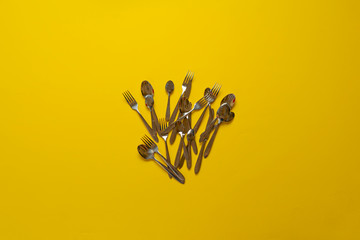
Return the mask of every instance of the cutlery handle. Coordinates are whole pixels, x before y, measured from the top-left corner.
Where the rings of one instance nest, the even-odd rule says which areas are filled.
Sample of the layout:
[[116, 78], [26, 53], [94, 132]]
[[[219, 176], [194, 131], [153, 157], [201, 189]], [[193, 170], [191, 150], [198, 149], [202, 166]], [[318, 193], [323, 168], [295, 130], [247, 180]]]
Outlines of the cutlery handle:
[[191, 142], [191, 143], [193, 150], [193, 151], [195, 155], [199, 152], [198, 151], [197, 145], [195, 140], [194, 138]]
[[169, 121], [170, 119], [170, 93], [168, 93], [168, 99], [166, 113], [166, 118], [165, 116], [166, 121]]
[[139, 111], [136, 111], [140, 117], [143, 122], [149, 133], [153, 138], [157, 143], [159, 141], [157, 135], [157, 134], [148, 124]]
[[163, 155], [158, 151], [157, 152], [163, 159], [168, 167], [176, 176], [176, 178], [180, 179], [181, 180], [185, 181], [185, 179], [183, 175], [171, 164], [167, 162]]
[[169, 124], [173, 123], [176, 117], [179, 107], [180, 102], [182, 95], [181, 95], [178, 101], [172, 114], [169, 121]]
[[192, 109], [188, 112], [184, 113], [182, 116], [177, 119], [177, 121], [180, 121], [190, 114], [195, 108]]
[[166, 156], [167, 162], [171, 163], [169, 151], [167, 141], [165, 141], [166, 152]]
[[154, 158], [154, 161], [169, 174], [169, 176], [175, 177], [173, 178], [175, 179], [181, 183], [184, 183], [185, 182], [184, 178], [183, 180], [178, 178], [173, 172], [168, 169], [170, 168], [168, 168], [163, 164], [159, 162], [159, 161]]
[[215, 138], [218, 131], [219, 127], [221, 123], [220, 123], [216, 125], [215, 130], [205, 150], [204, 157], [206, 158], [209, 154], [213, 144]]
[[208, 108], [209, 105], [208, 104], [202, 113], [200, 117], [195, 125], [193, 129], [194, 130], [194, 134], [196, 134], [200, 126], [204, 116], [207, 108]]
[[183, 138], [181, 138], [177, 153], [175, 160], [174, 166], [176, 167], [174, 168], [178, 168], [180, 163], [181, 151], [183, 149], [183, 145], [184, 143]]
[[184, 152], [185, 158], [187, 161], [187, 168], [190, 169], [191, 169], [192, 162], [191, 155], [191, 145], [189, 142], [186, 148], [184, 148]]
[[177, 128], [175, 127], [172, 132], [170, 136], [170, 144], [172, 145], [174, 142], [176, 138], [177, 132]]
[[200, 170], [202, 162], [202, 160], [203, 156], [206, 143], [206, 139], [202, 144], [199, 155], [198, 156], [197, 161], [195, 167], [195, 171], [194, 169], [195, 174], [198, 174]]
[[181, 156], [181, 157], [178, 169], [181, 169], [182, 168], [185, 161], [185, 159], [184, 152]]
[[160, 132], [160, 127], [156, 113], [154, 108], [152, 108], [153, 112], [153, 117], [156, 129], [157, 132]]

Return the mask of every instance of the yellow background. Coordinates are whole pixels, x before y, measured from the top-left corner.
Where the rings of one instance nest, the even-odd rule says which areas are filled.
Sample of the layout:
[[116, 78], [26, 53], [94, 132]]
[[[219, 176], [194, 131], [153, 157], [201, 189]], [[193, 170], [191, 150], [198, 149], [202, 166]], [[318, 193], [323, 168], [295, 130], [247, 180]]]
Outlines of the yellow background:
[[[359, 39], [359, 1], [109, 1], [4, 1], [0, 1], [0, 184], [0, 240], [25, 239], [233, 239], [360, 239], [359, 112]], [[130, 90], [139, 103], [139, 109], [150, 123], [150, 116], [140, 92], [140, 82], [145, 79], [151, 82], [155, 90], [155, 105], [158, 117], [164, 117], [166, 105], [165, 82], [170, 79], [175, 82], [175, 90], [171, 97], [172, 109], [181, 92], [180, 85], [188, 69], [196, 72], [190, 99], [193, 103], [201, 97], [205, 88], [218, 82], [223, 85], [219, 98], [213, 106], [217, 108], [222, 97], [231, 92], [237, 95], [234, 121], [221, 127], [209, 158], [205, 159], [199, 176], [183, 168], [186, 184], [182, 185], [170, 179], [155, 163], [142, 160], [135, 149], [146, 130], [139, 118], [126, 103], [121, 94], [124, 90]], [[170, 149], [173, 161], [180, 137]], [[198, 111], [193, 116], [193, 124], [200, 115]], [[165, 153], [163, 142], [159, 141], [160, 150]]]

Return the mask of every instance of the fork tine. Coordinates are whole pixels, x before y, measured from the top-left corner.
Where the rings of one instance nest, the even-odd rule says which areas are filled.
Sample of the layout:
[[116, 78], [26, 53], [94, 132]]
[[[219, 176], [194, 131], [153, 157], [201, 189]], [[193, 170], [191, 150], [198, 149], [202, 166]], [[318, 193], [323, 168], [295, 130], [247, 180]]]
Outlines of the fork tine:
[[123, 92], [123, 95], [128, 104], [129, 104], [129, 102], [125, 93], [127, 92]]
[[125, 93], [125, 95], [129, 104], [132, 102], [131, 99], [129, 95], [129, 91], [127, 90]]
[[222, 86], [223, 85], [218, 84], [218, 86], [216, 90], [215, 91], [214, 95], [217, 96]]
[[151, 144], [154, 144], [153, 140], [149, 137], [146, 135], [145, 136]]
[[186, 84], [187, 83], [187, 79], [189, 74], [189, 69], [184, 79], [183, 84]]
[[215, 87], [217, 83], [216, 82], [210, 91], [213, 92]]
[[142, 137], [141, 139], [146, 146], [150, 148], [151, 145], [149, 143], [145, 137]]
[[192, 72], [192, 74], [189, 80], [189, 82], [193, 80], [194, 76], [194, 72]]
[[130, 95], [131, 102], [135, 102], [135, 100], [131, 93], [128, 91], [129, 97]]

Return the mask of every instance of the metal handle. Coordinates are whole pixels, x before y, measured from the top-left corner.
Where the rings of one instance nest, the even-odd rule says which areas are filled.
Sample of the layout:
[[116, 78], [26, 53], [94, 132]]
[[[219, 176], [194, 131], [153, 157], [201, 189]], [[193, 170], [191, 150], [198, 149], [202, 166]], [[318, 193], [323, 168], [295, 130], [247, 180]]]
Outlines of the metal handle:
[[176, 156], [174, 165], [177, 169], [178, 168], [180, 163], [181, 151], [183, 148], [184, 141], [182, 137], [180, 141], [180, 142]]
[[171, 163], [169, 151], [167, 141], [165, 141], [166, 151], [166, 158], [167, 162]]
[[200, 126], [206, 111], [206, 109], [210, 106], [208, 105], [207, 105], [200, 117], [195, 125], [193, 129], [194, 130], [194, 134], [196, 134]]
[[195, 140], [194, 138], [191, 142], [191, 144], [193, 151], [195, 155], [199, 152], [198, 151], [197, 145]]
[[216, 123], [217, 117], [207, 126], [206, 130], [205, 130], [200, 136], [199, 142], [203, 142], [205, 138], [209, 136], [211, 132], [214, 128], [214, 124]]
[[137, 109], [136, 111], [139, 115], [144, 124], [147, 129], [149, 133], [153, 138], [157, 143], [159, 141], [157, 135], [156, 131], [153, 130], [148, 124], [141, 114]]
[[167, 168], [164, 164], [160, 163], [157, 159], [153, 158], [154, 161], [162, 168], [170, 175], [175, 179], [181, 183], [183, 184], [185, 181], [185, 179], [180, 179], [174, 174], [176, 173], [174, 173]]
[[165, 116], [166, 121], [169, 121], [170, 117], [170, 93], [168, 93], [168, 99], [166, 113], [166, 118]]
[[181, 95], [178, 101], [172, 114], [169, 121], [169, 124], [173, 123], [176, 117], [179, 107], [180, 102], [182, 95]]
[[184, 148], [184, 155], [187, 162], [187, 168], [190, 169], [191, 169], [192, 162], [191, 149], [191, 145], [192, 144], [188, 143], [187, 148]]
[[158, 151], [157, 152], [164, 160], [169, 169], [176, 175], [176, 177], [182, 181], [185, 181], [185, 179], [183, 175], [171, 164], [167, 162], [163, 155]]
[[209, 154], [211, 150], [214, 140], [218, 131], [219, 127], [221, 123], [221, 122], [217, 124], [215, 128], [215, 130], [205, 150], [204, 157], [206, 158]]
[[206, 143], [206, 139], [202, 144], [199, 155], [198, 156], [197, 161], [195, 167], [195, 171], [194, 169], [195, 174], [198, 174], [200, 170], [202, 162], [202, 160], [203, 156]]

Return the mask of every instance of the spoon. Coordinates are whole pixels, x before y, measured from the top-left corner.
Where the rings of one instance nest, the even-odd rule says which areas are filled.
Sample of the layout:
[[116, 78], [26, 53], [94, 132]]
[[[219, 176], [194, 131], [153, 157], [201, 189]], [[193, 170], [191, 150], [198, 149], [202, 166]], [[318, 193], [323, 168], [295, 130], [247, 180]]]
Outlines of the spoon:
[[[206, 143], [208, 139], [208, 136], [206, 136], [202, 144], [194, 170], [195, 174], [198, 174], [200, 170], [202, 162], [202, 160]], [[209, 115], [207, 123], [207, 127], [209, 126], [212, 121], [214, 117], [214, 109], [211, 108], [211, 106], [209, 106]]]
[[227, 103], [230, 107], [231, 108], [233, 107], [235, 103], [235, 99], [236, 99], [234, 94], [230, 94], [226, 95], [223, 99], [222, 98], [221, 105], [225, 103]]
[[[228, 105], [230, 108], [231, 110], [235, 103], [235, 95], [233, 94], [228, 94], [221, 100], [220, 107], [224, 105]], [[206, 129], [200, 136], [199, 142], [203, 142], [204, 139], [206, 135], [209, 135], [214, 128], [214, 126], [218, 117], [216, 117]]]
[[168, 94], [168, 100], [166, 112], [166, 118], [165, 116], [166, 121], [169, 121], [170, 119], [170, 94], [173, 92], [174, 88], [174, 84], [170, 79], [166, 84], [165, 89]]
[[144, 97], [147, 95], [154, 95], [154, 91], [152, 85], [146, 80], [144, 80], [141, 84], [141, 92]]
[[153, 160], [162, 168], [170, 175], [175, 179], [181, 183], [184, 184], [185, 180], [180, 180], [172, 171], [168, 170], [168, 168], [163, 164], [156, 159], [155, 159], [153, 151], [146, 149], [148, 148], [144, 145], [142, 144], [137, 147], [139, 153], [144, 159], [149, 160]]
[[154, 93], [153, 87], [152, 86], [148, 81], [144, 80], [141, 85], [141, 90], [142, 94], [145, 98], [145, 104], [149, 109], [151, 113], [152, 125], [153, 130], [158, 132], [160, 131], [160, 127], [158, 121], [158, 119], [156, 115], [155, 110], [153, 107], [154, 103], [153, 97]]
[[217, 113], [218, 123], [215, 127], [215, 130], [205, 150], [204, 155], [205, 159], [209, 154], [210, 152], [215, 138], [219, 128], [222, 122], [229, 122], [233, 120], [235, 116], [235, 114], [234, 112], [230, 112], [230, 106], [229, 106], [226, 104], [225, 104], [221, 106], [226, 106], [226, 108], [219, 109]]

